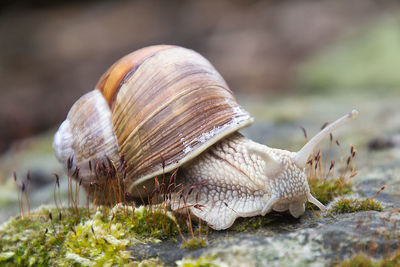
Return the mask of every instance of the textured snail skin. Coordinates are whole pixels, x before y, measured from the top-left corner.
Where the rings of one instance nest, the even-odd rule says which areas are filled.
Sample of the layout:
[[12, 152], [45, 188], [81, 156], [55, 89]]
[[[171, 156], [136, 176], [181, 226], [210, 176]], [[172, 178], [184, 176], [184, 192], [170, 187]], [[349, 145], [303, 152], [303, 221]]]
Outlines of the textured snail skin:
[[[198, 157], [186, 167], [183, 167], [181, 176], [178, 181], [184, 184], [186, 189], [194, 188], [190, 194], [186, 196], [185, 203], [177, 198], [172, 206], [176, 211], [184, 206], [189, 206], [193, 214], [202, 219], [215, 229], [219, 230], [229, 228], [237, 217], [246, 217], [260, 215], [264, 215], [272, 209], [276, 211], [284, 211], [289, 210], [294, 217], [298, 217], [304, 213], [304, 204], [307, 200], [307, 194], [309, 194], [309, 188], [304, 168], [297, 167], [293, 160], [292, 152], [270, 148], [247, 139], [240, 134], [236, 133], [213, 146], [212, 148]], [[267, 162], [257, 154], [249, 151], [250, 146], [269, 154], [276, 162]], [[263, 212], [264, 207], [273, 196], [279, 199], [269, 210]], [[276, 171], [271, 171], [271, 165], [278, 163], [279, 168], [273, 167]]]

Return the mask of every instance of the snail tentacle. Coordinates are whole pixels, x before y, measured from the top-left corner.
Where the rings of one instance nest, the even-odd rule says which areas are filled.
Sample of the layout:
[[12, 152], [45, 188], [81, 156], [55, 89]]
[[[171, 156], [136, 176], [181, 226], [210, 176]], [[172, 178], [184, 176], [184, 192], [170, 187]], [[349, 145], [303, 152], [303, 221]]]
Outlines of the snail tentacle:
[[332, 131], [341, 126], [351, 119], [357, 117], [358, 115], [358, 111], [356, 110], [351, 110], [353, 111], [343, 116], [327, 126], [316, 135], [309, 141], [305, 144], [301, 150], [297, 152], [296, 153], [294, 160], [296, 164], [299, 168], [304, 168], [310, 155], [312, 154], [315, 147], [321, 142], [323, 138], [330, 134]]
[[315, 204], [320, 210], [324, 212], [326, 211], [326, 207], [319, 201], [313, 196], [312, 196], [310, 192], [309, 194], [308, 192], [307, 197], [308, 202]]
[[272, 196], [263, 208], [261, 212], [261, 215], [264, 216], [272, 210], [274, 205], [278, 203], [279, 199], [278, 197]]

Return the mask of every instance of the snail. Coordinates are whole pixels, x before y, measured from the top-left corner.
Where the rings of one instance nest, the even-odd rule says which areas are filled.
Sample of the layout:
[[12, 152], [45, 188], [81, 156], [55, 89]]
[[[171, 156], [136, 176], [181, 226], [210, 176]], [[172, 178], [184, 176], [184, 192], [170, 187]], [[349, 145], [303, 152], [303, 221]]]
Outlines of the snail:
[[325, 206], [311, 195], [305, 172], [306, 163], [316, 145], [326, 136], [348, 120], [357, 116], [358, 112], [354, 110], [324, 128], [297, 152], [276, 149], [251, 141], [237, 131], [253, 122], [251, 115], [238, 104], [223, 78], [205, 58], [193, 50], [171, 45], [157, 45], [140, 49], [120, 59], [103, 74], [93, 91], [88, 92], [75, 102], [54, 137], [53, 145], [57, 159], [69, 169], [79, 170], [79, 176], [86, 189], [94, 179], [93, 162], [111, 162], [118, 169], [124, 168], [126, 189], [133, 194], [140, 185], [154, 186], [156, 177], [177, 170], [175, 183], [183, 185], [180, 194], [169, 195], [168, 201], [172, 210], [179, 210], [186, 206], [191, 212], [217, 230], [229, 228], [237, 217], [264, 215], [273, 210], [280, 212], [288, 210], [292, 216], [298, 217], [305, 212], [305, 202], [311, 202], [324, 212]]

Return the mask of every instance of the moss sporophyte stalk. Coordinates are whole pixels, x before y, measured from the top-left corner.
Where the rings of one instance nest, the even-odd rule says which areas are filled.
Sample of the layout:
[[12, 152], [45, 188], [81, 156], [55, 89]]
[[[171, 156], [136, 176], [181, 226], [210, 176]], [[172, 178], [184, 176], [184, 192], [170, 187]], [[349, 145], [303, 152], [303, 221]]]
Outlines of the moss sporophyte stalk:
[[[353, 187], [352, 180], [358, 173], [355, 167], [355, 160], [358, 153], [354, 146], [350, 144], [349, 154], [345, 154], [338, 140], [334, 140], [331, 133], [329, 147], [325, 153], [322, 153], [320, 148], [308, 161], [307, 170], [309, 187], [312, 195], [313, 195], [322, 203], [326, 205], [336, 197], [353, 193]], [[339, 148], [341, 155], [338, 161], [333, 158], [329, 158], [329, 155], [333, 152], [334, 148]], [[312, 207], [311, 203], [307, 203], [308, 208]]]

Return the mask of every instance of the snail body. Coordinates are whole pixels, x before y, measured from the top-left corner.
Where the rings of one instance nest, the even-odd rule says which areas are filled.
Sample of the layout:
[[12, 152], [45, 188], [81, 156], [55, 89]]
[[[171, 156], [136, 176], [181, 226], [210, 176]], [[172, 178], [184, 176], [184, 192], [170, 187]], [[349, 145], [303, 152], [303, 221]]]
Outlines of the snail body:
[[271, 148], [247, 139], [236, 131], [253, 123], [253, 117], [239, 105], [222, 77], [207, 60], [194, 51], [175, 46], [160, 45], [147, 47], [134, 52], [117, 61], [100, 79], [95, 89], [81, 97], [72, 107], [56, 134], [53, 143], [56, 156], [68, 169], [79, 169], [79, 176], [86, 189], [94, 179], [91, 162], [111, 162], [118, 169], [122, 166], [125, 170], [127, 190], [132, 193], [142, 184], [154, 183], [155, 177], [179, 169], [176, 180], [183, 188], [181, 193], [168, 197], [173, 210], [181, 210], [184, 206], [189, 207], [192, 213], [206, 222], [215, 229], [226, 229], [239, 217], [264, 215], [272, 210], [290, 212], [295, 218], [304, 213], [304, 203], [310, 201], [324, 211], [324, 206], [310, 194], [304, 169], [308, 158], [321, 139], [349, 119], [357, 115], [357, 111], [353, 111], [328, 126], [307, 143], [298, 153]]

